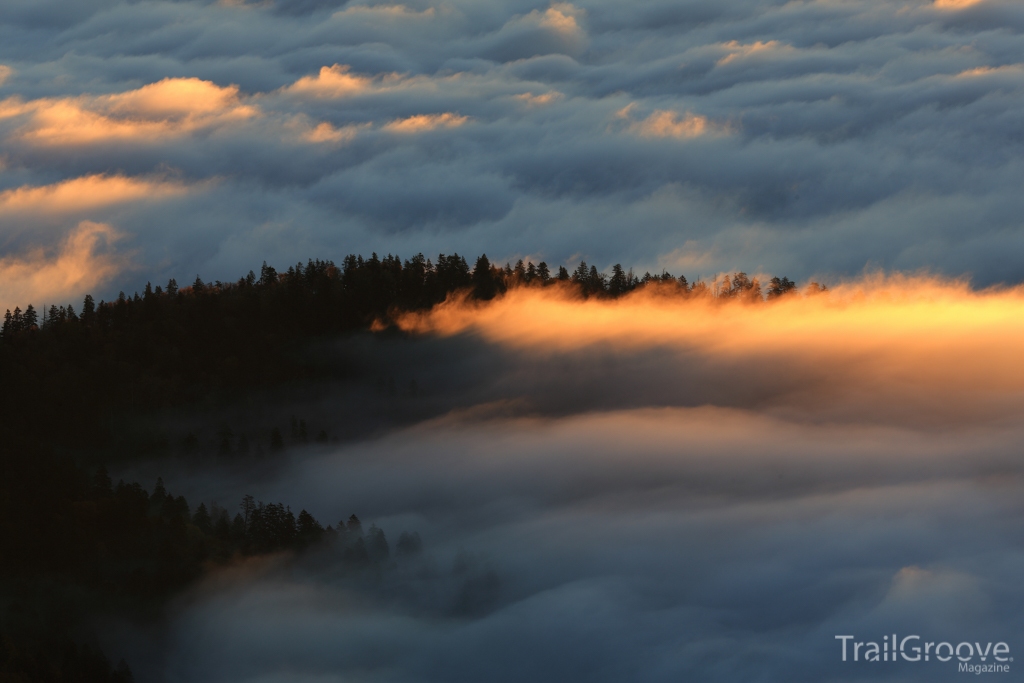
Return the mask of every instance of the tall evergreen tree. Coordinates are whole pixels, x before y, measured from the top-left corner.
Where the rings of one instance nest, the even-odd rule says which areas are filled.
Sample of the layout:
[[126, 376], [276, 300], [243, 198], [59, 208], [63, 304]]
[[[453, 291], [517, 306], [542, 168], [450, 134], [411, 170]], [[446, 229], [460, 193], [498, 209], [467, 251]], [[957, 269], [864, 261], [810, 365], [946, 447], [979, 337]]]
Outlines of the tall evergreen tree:
[[475, 297], [482, 300], [489, 300], [494, 298], [498, 291], [496, 278], [489, 260], [485, 253], [477, 259], [472, 275], [473, 291]]

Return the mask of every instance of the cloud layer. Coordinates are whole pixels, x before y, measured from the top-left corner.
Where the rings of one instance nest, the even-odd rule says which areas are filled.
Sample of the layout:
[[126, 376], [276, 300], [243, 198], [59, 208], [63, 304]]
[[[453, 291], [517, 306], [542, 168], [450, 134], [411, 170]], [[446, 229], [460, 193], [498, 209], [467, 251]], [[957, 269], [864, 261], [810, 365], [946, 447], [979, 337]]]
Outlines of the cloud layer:
[[[737, 303], [710, 309], [669, 301], [633, 301], [629, 309], [572, 302], [579, 314], [569, 317], [562, 301], [501, 300], [490, 309], [440, 310], [435, 330], [455, 319], [446, 336], [372, 339], [360, 350], [359, 367], [417, 381], [417, 396], [393, 396], [393, 410], [434, 407], [442, 416], [352, 443], [298, 451], [262, 480], [246, 470], [163, 475], [191, 498], [233, 500], [247, 490], [263, 500], [299, 500], [320, 519], [334, 521], [357, 511], [394, 537], [405, 528], [422, 534], [427, 554], [370, 577], [348, 574], [330, 553], [233, 569], [181, 600], [152, 639], [110, 631], [110, 648], [129, 654], [145, 674], [172, 681], [322, 680], [419, 681], [531, 680], [660, 681], [954, 681], [963, 676], [954, 663], [842, 663], [838, 634], [876, 641], [893, 632], [936, 642], [1006, 641], [1016, 651], [1024, 597], [1016, 577], [1023, 567], [1019, 406], [1023, 379], [998, 346], [1016, 348], [1020, 330], [1003, 320], [1020, 292], [973, 293], [950, 283], [882, 282], [824, 299], [796, 299], [756, 311]], [[318, 392], [322, 420], [342, 422], [375, 395], [349, 386], [350, 394]], [[976, 317], [958, 315], [958, 304], [977, 311]], [[490, 323], [503, 318], [502, 335]]]
[[530, 254], [554, 264], [585, 258], [603, 268], [614, 263], [685, 271], [690, 278], [732, 268], [805, 277], [854, 275], [866, 266], [970, 275], [979, 285], [1020, 280], [1021, 192], [1022, 10], [1009, 0], [844, 2], [652, 2], [638, 8], [607, 1], [552, 3], [462, 1], [396, 5], [310, 0], [127, 3], [95, 0], [57, 11], [47, 3], [9, 2], [0, 13], [0, 191], [56, 185], [94, 177], [173, 178], [187, 186], [218, 180], [201, 198], [153, 207], [154, 199], [55, 223], [51, 214], [1, 211], [0, 257], [20, 259], [34, 249], [54, 249], [82, 219], [108, 223], [125, 235], [121, 248], [134, 250], [133, 269], [115, 276], [100, 296], [170, 277], [232, 278], [272, 255], [285, 262], [354, 252], [487, 252], [499, 260]]

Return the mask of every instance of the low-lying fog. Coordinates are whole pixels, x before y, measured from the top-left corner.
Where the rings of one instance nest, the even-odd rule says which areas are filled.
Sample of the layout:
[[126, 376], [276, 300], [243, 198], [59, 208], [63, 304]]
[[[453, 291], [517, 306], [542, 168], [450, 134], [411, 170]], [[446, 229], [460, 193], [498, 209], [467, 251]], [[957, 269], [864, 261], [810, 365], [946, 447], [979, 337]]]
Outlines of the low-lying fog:
[[[821, 310], [792, 313], [802, 337], [765, 351], [702, 343], [675, 344], [670, 334], [640, 343], [553, 344], [541, 338], [496, 339], [469, 324], [429, 339], [377, 339], [361, 346], [366, 364], [387, 364], [422, 388], [415, 398], [432, 417], [359, 440], [293, 450], [271, 476], [232, 469], [163, 472], [169, 489], [197, 500], [236, 500], [243, 494], [307, 509], [326, 525], [355, 514], [386, 532], [393, 557], [379, 573], [348, 571], [331, 550], [253, 561], [218, 572], [173, 605], [162, 628], [135, 633], [125, 625], [111, 629], [112, 650], [125, 653], [140, 679], [176, 681], [939, 681], [959, 678], [958, 662], [842, 662], [841, 634], [883, 644], [883, 636], [919, 634], [924, 642], [1008, 643], [1012, 654], [1024, 647], [1024, 497], [1023, 426], [1015, 418], [1024, 389], [1017, 366], [997, 370], [1021, 340], [1015, 325], [995, 339], [984, 325], [918, 312], [930, 330], [924, 342], [892, 348], [882, 344], [900, 319], [897, 310], [878, 313], [839, 351], [822, 346]], [[399, 556], [395, 545], [401, 531], [419, 532], [424, 552]], [[321, 402], [319, 410], [343, 420], [353, 398]], [[724, 327], [735, 323], [715, 312]]]

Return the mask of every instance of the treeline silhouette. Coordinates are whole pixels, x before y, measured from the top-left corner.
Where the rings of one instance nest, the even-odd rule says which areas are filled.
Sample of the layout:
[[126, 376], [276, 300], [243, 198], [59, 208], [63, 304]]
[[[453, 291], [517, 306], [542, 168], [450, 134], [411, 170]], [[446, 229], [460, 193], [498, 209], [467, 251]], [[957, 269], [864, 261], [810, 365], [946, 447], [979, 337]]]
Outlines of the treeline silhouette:
[[772, 278], [766, 287], [742, 272], [720, 281], [693, 283], [665, 272], [638, 277], [616, 264], [609, 276], [583, 262], [572, 272], [561, 266], [553, 274], [545, 262], [495, 266], [482, 254], [471, 268], [459, 254], [443, 255], [432, 261], [420, 255], [410, 259], [369, 257], [348, 255], [340, 267], [328, 260], [310, 260], [281, 272], [264, 263], [258, 275], [252, 271], [235, 282], [204, 283], [198, 276], [189, 286], [180, 287], [175, 280], [106, 302], [86, 296], [80, 307], [52, 305], [40, 312], [32, 305], [6, 312], [0, 333], [0, 371], [6, 386], [0, 397], [0, 410], [10, 418], [0, 425], [0, 444], [10, 440], [11, 430], [30, 431], [56, 447], [68, 449], [103, 448], [124, 411], [149, 411], [204, 398], [213, 393], [297, 381], [316, 373], [299, 351], [310, 340], [360, 330], [396, 311], [427, 310], [460, 290], [485, 301], [516, 287], [561, 286], [577, 290], [583, 297], [617, 297], [650, 285], [685, 296], [756, 301], [784, 296], [796, 290], [796, 284], [787, 278]]
[[[314, 547], [334, 547], [342, 564], [353, 570], [381, 570], [393, 556], [384, 532], [373, 524], [365, 532], [356, 514], [326, 528], [304, 509], [296, 515], [282, 503], [265, 504], [247, 495], [233, 512], [214, 503], [201, 503], [193, 510], [186, 499], [168, 492], [159, 478], [151, 493], [136, 483], [112, 482], [102, 465], [91, 473], [67, 459], [32, 458], [16, 488], [5, 481], [0, 499], [0, 582], [4, 599], [0, 620], [0, 680], [55, 681], [131, 681], [131, 670], [123, 661], [115, 667], [94, 647], [75, 640], [98, 615], [116, 615], [143, 618], [157, 614], [163, 601], [214, 567], [242, 557], [284, 551], [301, 552]], [[423, 546], [417, 534], [402, 533], [394, 555], [417, 555]]]

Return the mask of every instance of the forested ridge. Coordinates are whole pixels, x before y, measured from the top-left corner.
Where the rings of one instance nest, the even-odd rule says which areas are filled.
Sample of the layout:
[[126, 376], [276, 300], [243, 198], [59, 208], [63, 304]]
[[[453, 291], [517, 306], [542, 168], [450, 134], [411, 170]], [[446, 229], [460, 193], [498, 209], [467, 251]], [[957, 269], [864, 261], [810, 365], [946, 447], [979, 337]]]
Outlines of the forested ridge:
[[[325, 549], [336, 553], [344, 567], [353, 572], [381, 572], [392, 560], [391, 548], [382, 530], [372, 525], [365, 532], [356, 514], [326, 528], [304, 509], [297, 514], [281, 502], [266, 504], [246, 495], [233, 513], [215, 504], [201, 503], [193, 510], [183, 496], [173, 496], [159, 479], [150, 493], [137, 483], [113, 485], [102, 466], [89, 478], [85, 470], [67, 462], [44, 462], [33, 471], [37, 478], [22, 481], [20, 490], [5, 486], [0, 534], [4, 551], [0, 560], [0, 681], [107, 681], [124, 683], [133, 679], [130, 668], [123, 660], [114, 667], [92, 642], [90, 629], [96, 617], [115, 616], [144, 621], [157, 617], [165, 600], [216, 566], [229, 564], [241, 558], [283, 551], [301, 553], [309, 549]], [[396, 557], [417, 555], [422, 547], [418, 534], [402, 532], [396, 546]]]
[[[87, 619], [101, 613], [146, 615], [156, 613], [165, 599], [213, 567], [245, 556], [285, 550], [297, 553], [326, 542], [339, 549], [355, 571], [388, 562], [389, 544], [376, 526], [365, 532], [356, 516], [325, 528], [306, 511], [245, 499], [233, 510], [172, 496], [159, 481], [151, 491], [137, 483], [111, 482], [107, 470], [114, 444], [128, 419], [206, 400], [210, 395], [229, 395], [297, 382], [318, 373], [302, 351], [313, 341], [362, 331], [398, 312], [429, 309], [457, 291], [485, 301], [516, 287], [566, 287], [585, 297], [618, 297], [642, 287], [655, 286], [680, 296], [760, 301], [791, 294], [797, 286], [787, 278], [772, 278], [766, 289], [742, 272], [718, 283], [693, 282], [667, 273], [638, 277], [616, 265], [609, 276], [582, 262], [572, 273], [560, 266], [553, 274], [545, 262], [497, 266], [481, 255], [472, 267], [458, 254], [403, 259], [349, 256], [340, 265], [315, 259], [280, 272], [268, 265], [233, 282], [147, 285], [142, 292], [104, 302], [87, 295], [81, 304], [18, 307], [6, 313], [0, 333], [0, 410], [0, 595], [0, 679], [14, 681], [131, 680], [127, 666], [114, 667], [88, 642]], [[271, 452], [309, 440], [306, 422], [292, 417], [290, 435], [274, 427], [267, 442]], [[249, 458], [248, 440], [222, 427], [220, 452]], [[404, 533], [396, 546], [400, 553], [418, 553], [419, 538]]]
[[175, 280], [106, 302], [86, 296], [82, 304], [17, 307], [6, 312], [0, 334], [0, 370], [5, 386], [0, 407], [8, 418], [0, 429], [0, 442], [10, 443], [24, 433], [63, 449], [101, 448], [109, 441], [110, 415], [124, 409], [149, 411], [200, 399], [212, 392], [267, 386], [299, 379], [312, 371], [298, 353], [309, 340], [360, 330], [396, 311], [426, 310], [461, 289], [480, 299], [491, 299], [516, 286], [542, 287], [555, 285], [575, 288], [585, 297], [617, 297], [644, 286], [671, 288], [681, 296], [702, 296], [753, 301], [782, 296], [797, 288], [788, 278], [773, 278], [764, 292], [759, 282], [740, 272], [722, 282], [694, 282], [666, 273], [638, 277], [616, 265], [609, 276], [583, 262], [571, 273], [561, 266], [552, 274], [546, 263], [494, 266], [485, 255], [476, 259], [473, 269], [460, 254], [439, 255], [435, 262], [418, 255], [405, 261], [390, 255], [382, 259], [375, 254], [368, 259], [349, 254], [340, 267], [331, 261], [311, 260], [279, 272], [265, 263], [258, 275], [252, 271], [235, 282], [204, 283], [198, 276], [190, 286], [179, 286]]

